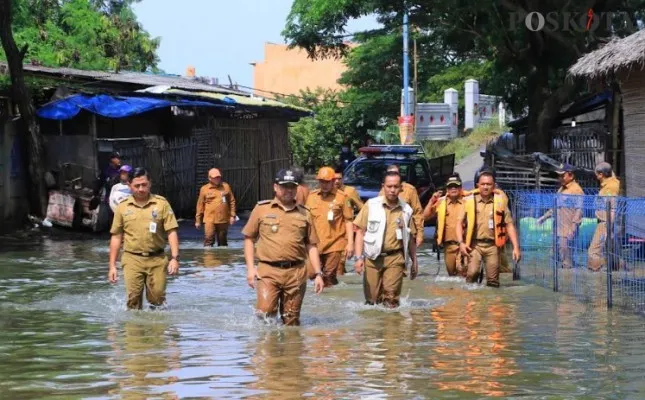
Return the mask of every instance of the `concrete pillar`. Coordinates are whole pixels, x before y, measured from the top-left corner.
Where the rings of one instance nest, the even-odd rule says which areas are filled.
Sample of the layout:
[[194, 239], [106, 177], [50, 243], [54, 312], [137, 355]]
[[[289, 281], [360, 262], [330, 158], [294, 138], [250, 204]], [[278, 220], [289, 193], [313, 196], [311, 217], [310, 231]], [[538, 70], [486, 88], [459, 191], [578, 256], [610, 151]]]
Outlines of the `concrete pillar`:
[[465, 129], [474, 129], [479, 122], [479, 91], [478, 80], [470, 79], [465, 81]]
[[450, 130], [452, 138], [458, 136], [458, 91], [453, 88], [449, 88], [444, 91], [444, 103], [450, 105]]

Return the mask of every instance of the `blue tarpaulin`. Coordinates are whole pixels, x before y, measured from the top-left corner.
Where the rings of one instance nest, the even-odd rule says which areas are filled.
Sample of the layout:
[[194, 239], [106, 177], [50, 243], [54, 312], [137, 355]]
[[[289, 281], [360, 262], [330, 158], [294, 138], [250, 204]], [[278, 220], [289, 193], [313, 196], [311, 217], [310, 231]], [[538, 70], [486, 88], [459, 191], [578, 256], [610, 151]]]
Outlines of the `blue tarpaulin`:
[[[189, 107], [193, 106], [216, 107], [225, 107], [228, 105], [217, 104], [203, 101], [182, 99], [178, 100], [171, 100], [158, 98], [144, 97], [132, 97], [101, 95], [88, 95], [79, 94], [55, 101], [45, 105], [37, 111], [37, 115], [42, 118], [57, 120], [67, 120], [77, 116], [82, 109], [108, 118], [123, 118], [161, 108], [173, 106], [178, 106]], [[235, 101], [226, 103], [235, 104]]]

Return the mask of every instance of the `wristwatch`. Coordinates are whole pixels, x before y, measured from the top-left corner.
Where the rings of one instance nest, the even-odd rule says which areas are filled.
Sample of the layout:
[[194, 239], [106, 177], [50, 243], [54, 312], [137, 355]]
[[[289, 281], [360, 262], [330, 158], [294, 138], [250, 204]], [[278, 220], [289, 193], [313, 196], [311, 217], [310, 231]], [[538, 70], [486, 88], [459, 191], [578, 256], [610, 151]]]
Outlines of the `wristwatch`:
[[356, 256], [355, 259], [358, 260], [363, 260], [365, 259], [365, 255], [363, 254], [359, 255], [361, 256]]
[[322, 278], [324, 277], [324, 275], [322, 271], [320, 271], [318, 272], [314, 275], [319, 276]]
[[179, 255], [175, 256], [171, 256], [170, 259], [171, 260], [175, 260], [179, 261], [180, 259]]

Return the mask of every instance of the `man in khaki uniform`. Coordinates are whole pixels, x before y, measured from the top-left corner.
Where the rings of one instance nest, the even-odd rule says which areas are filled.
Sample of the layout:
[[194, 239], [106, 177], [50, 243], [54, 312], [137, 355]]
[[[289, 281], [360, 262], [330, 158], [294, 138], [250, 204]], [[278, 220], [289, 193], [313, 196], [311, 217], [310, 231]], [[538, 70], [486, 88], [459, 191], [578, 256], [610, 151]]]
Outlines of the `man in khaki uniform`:
[[[582, 221], [584, 201], [583, 197], [578, 200], [571, 197], [570, 196], [583, 196], [584, 192], [575, 179], [575, 167], [569, 164], [561, 164], [561, 168], [556, 171], [559, 177], [561, 186], [557, 193], [566, 196], [558, 200], [558, 205], [563, 204], [558, 208], [556, 233], [558, 238], [558, 261], [562, 268], [567, 269], [573, 268], [572, 251], [570, 243], [574, 238]], [[550, 209], [541, 217], [537, 221], [539, 225], [553, 216], [553, 209]]]
[[444, 258], [448, 276], [455, 276], [459, 274], [465, 277], [466, 271], [462, 266], [459, 248], [459, 242], [463, 241], [463, 237], [457, 237], [457, 225], [461, 220], [464, 213], [464, 205], [462, 183], [459, 174], [453, 174], [446, 182], [447, 194], [442, 197], [440, 192], [434, 193], [424, 212], [424, 217], [426, 221], [431, 219], [437, 216], [437, 244], [444, 247]]
[[[416, 232], [416, 244], [418, 248], [423, 244], [424, 236], [424, 223], [423, 210], [416, 188], [412, 185], [406, 182], [402, 182], [402, 187], [399, 196], [403, 201], [410, 205], [413, 211], [413, 216], [415, 220]], [[387, 167], [386, 172], [396, 172], [400, 174], [400, 168], [396, 165], [391, 165]], [[384, 193], [382, 188], [378, 195], [383, 197]]]
[[[599, 271], [607, 262], [603, 255], [607, 232], [607, 220], [606, 203], [603, 201], [598, 201], [597, 212], [596, 210], [597, 225], [595, 232], [588, 250], [588, 268], [593, 271]], [[620, 195], [620, 182], [615, 176], [611, 165], [605, 162], [601, 162], [596, 166], [595, 171], [596, 176], [600, 183], [599, 197], [615, 197]], [[615, 209], [615, 201], [609, 200], [612, 205], [612, 209]]]
[[305, 184], [304, 180], [305, 176], [304, 175], [304, 171], [300, 168], [293, 168], [292, 170], [296, 177], [297, 185], [297, 191], [295, 200], [298, 205], [305, 205], [308, 195], [309, 197], [310, 191], [309, 186]]
[[[317, 246], [318, 240], [309, 211], [295, 202], [297, 182], [293, 171], [283, 169], [277, 174], [274, 185], [275, 199], [258, 202], [241, 234], [245, 235], [244, 246], [248, 285], [257, 290], [257, 299], [256, 308], [259, 315], [266, 317], [274, 317], [279, 309], [283, 323], [287, 325], [299, 325], [301, 306], [305, 294], [307, 278], [304, 258], [308, 257], [316, 273], [315, 284], [316, 293], [322, 293], [324, 285]], [[257, 244], [258, 267], [256, 271], [254, 244]]]
[[343, 258], [353, 257], [354, 243], [353, 226], [352, 222], [353, 214], [349, 200], [345, 193], [335, 188], [334, 184], [335, 178], [335, 171], [329, 167], [322, 167], [316, 177], [319, 183], [320, 188], [311, 192], [307, 198], [306, 205], [312, 215], [312, 219], [319, 241], [317, 245], [323, 274], [323, 280], [326, 287], [338, 284], [337, 275], [341, 266]]
[[361, 199], [359, 194], [354, 187], [348, 186], [343, 183], [343, 176], [342, 172], [337, 169], [335, 175], [335, 187], [345, 193], [350, 201], [352, 207], [355, 213], [358, 213], [364, 204]]
[[[361, 210], [364, 204], [361, 199], [359, 194], [356, 189], [350, 186], [345, 185], [343, 182], [342, 168], [338, 167], [336, 170], [335, 179], [335, 184], [336, 188], [343, 191], [347, 195], [349, 199], [354, 212], [353, 215], [355, 217], [357, 213]], [[346, 271], [345, 267], [346, 261], [348, 257], [345, 254], [341, 259], [341, 264], [339, 267], [337, 274], [340, 275], [344, 275]], [[356, 226], [352, 225], [352, 236], [355, 237], [355, 227]]]
[[500, 248], [505, 246], [507, 236], [513, 246], [513, 260], [517, 262], [521, 261], [521, 253], [518, 238], [508, 206], [505, 199], [499, 195], [494, 195], [495, 179], [492, 171], [485, 169], [481, 171], [477, 185], [479, 192], [465, 198], [465, 212], [457, 225], [457, 238], [464, 238], [464, 224], [467, 224], [466, 242], [460, 239], [460, 250], [463, 255], [469, 258], [466, 280], [471, 283], [475, 282], [480, 275], [483, 261], [486, 269], [487, 286], [499, 287], [500, 258]]
[[196, 229], [200, 229], [203, 219], [205, 237], [204, 242], [204, 246], [213, 246], [216, 235], [218, 246], [227, 246], [227, 233], [230, 225], [234, 224], [236, 213], [236, 202], [232, 191], [228, 183], [222, 181], [222, 177], [221, 173], [218, 169], [214, 168], [208, 171], [208, 177], [209, 183], [202, 186], [199, 193], [196, 209], [196, 220], [195, 225]]
[[[177, 274], [179, 255], [178, 224], [171, 207], [165, 198], [150, 193], [151, 184], [148, 172], [143, 168], [137, 168], [130, 175], [130, 186], [133, 194], [117, 206], [111, 230], [108, 279], [113, 283], [117, 282], [116, 260], [123, 240], [123, 251], [121, 263], [124, 272], [128, 309], [141, 309], [144, 286], [147, 300], [153, 308], [165, 304], [167, 273], [172, 275]], [[170, 263], [164, 253], [166, 234], [171, 250]]]
[[[398, 307], [406, 265], [410, 263], [410, 280], [416, 279], [418, 271], [418, 265], [416, 257], [416, 243], [414, 239], [416, 234], [415, 221], [410, 207], [400, 199], [401, 185], [401, 178], [398, 172], [390, 171], [385, 174], [383, 185], [384, 196], [380, 196], [367, 202], [354, 221], [354, 225], [358, 228], [356, 233], [355, 254], [359, 255], [355, 265], [356, 273], [361, 274], [365, 268], [363, 284], [366, 303], [372, 305], [381, 303], [390, 308]], [[379, 256], [374, 260], [365, 257], [364, 251], [365, 245], [364, 241], [367, 233], [372, 232], [381, 221], [370, 221], [370, 205], [377, 207], [383, 207], [385, 215], [381, 252]], [[406, 206], [410, 214], [410, 220], [406, 223], [404, 212]], [[404, 248], [404, 241], [408, 241], [408, 250]], [[404, 228], [407, 223], [409, 232]]]

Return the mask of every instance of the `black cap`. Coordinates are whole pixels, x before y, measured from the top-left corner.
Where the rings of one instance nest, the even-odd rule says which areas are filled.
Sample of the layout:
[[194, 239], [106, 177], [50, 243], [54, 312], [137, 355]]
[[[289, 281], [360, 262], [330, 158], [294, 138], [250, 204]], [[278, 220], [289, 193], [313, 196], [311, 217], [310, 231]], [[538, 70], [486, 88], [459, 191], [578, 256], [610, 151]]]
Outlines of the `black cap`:
[[570, 164], [564, 163], [565, 164], [560, 164], [558, 169], [556, 171], [557, 174], [563, 174], [568, 172], [571, 173], [575, 172], [575, 168], [574, 166]]
[[446, 187], [457, 186], [455, 187], [460, 187], [462, 186], [462, 182], [461, 181], [458, 177], [454, 176], [451, 176], [446, 182]]
[[116, 158], [121, 159], [121, 157], [120, 153], [115, 151], [111, 153], [109, 158], [111, 159]]
[[298, 185], [298, 178], [297, 174], [293, 171], [289, 169], [281, 169], [277, 174], [275, 178], [275, 183], [282, 185], [285, 184], [289, 184]]

